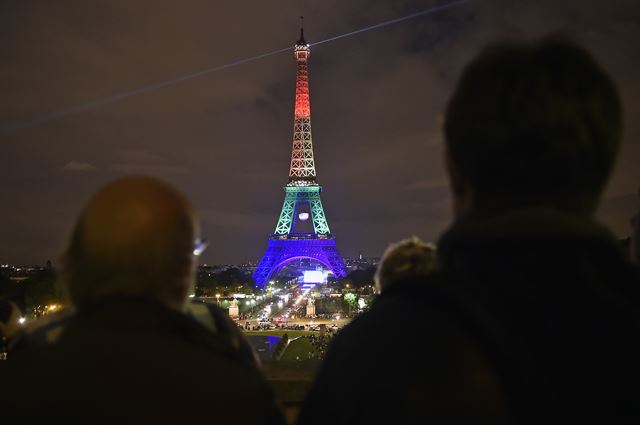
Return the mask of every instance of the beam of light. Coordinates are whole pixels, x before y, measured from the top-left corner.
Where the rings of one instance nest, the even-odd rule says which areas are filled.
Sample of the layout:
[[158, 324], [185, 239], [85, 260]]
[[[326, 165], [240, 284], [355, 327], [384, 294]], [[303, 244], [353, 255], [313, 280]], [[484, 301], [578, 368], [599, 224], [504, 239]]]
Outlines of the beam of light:
[[310, 44], [311, 47], [334, 41], [351, 36], [367, 31], [384, 27], [415, 18], [434, 13], [446, 9], [470, 2], [471, 0], [459, 0], [448, 4], [431, 8], [425, 10], [401, 17], [380, 23], [356, 30], [340, 35], [329, 38]]
[[128, 91], [122, 92], [106, 97], [74, 106], [57, 112], [44, 115], [28, 120], [7, 125], [0, 128], [0, 133], [7, 134], [13, 133], [20, 130], [34, 127], [38, 125], [58, 119], [72, 114], [102, 106], [132, 97], [137, 95], [147, 93], [168, 86], [226, 69], [288, 51], [293, 50], [292, 46], [240, 60], [226, 64], [202, 70], [172, 79]]
[[[90, 101], [56, 112], [35, 117], [24, 121], [12, 123], [0, 127], [0, 134], [10, 134], [18, 131], [35, 127], [42, 124], [62, 118], [69, 115], [110, 104], [138, 95], [213, 73], [219, 71], [289, 51], [293, 51], [293, 46], [288, 47], [261, 54], [222, 65], [209, 68], [168, 80], [128, 91], [121, 92], [110, 96]], [[465, 4], [474, 0], [458, 0], [445, 5], [429, 8], [422, 11], [366, 27], [343, 34], [325, 39], [311, 44], [310, 46], [316, 46], [348, 37], [368, 31], [384, 27]]]

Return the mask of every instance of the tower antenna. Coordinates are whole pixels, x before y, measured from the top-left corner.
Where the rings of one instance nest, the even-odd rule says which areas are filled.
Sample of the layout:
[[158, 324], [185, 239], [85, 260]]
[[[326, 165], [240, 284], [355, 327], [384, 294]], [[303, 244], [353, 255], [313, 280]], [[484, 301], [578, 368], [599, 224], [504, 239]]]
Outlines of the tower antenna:
[[303, 46], [307, 44], [304, 38], [304, 16], [300, 16], [300, 38], [297, 43], [298, 45], [302, 45]]

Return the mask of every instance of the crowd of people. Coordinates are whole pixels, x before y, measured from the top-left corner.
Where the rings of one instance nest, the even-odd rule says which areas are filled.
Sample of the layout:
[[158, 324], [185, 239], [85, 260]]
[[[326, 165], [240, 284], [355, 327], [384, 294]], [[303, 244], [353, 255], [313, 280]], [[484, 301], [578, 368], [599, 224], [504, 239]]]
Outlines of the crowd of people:
[[[434, 246], [411, 239], [392, 246], [385, 254], [375, 277], [380, 293], [370, 310], [360, 315], [331, 340], [319, 372], [297, 420], [301, 425], [369, 423], [636, 423], [640, 421], [640, 275], [636, 263], [640, 262], [640, 219], [634, 218], [629, 260], [612, 234], [593, 217], [617, 156], [622, 135], [622, 109], [618, 93], [609, 76], [586, 50], [568, 41], [547, 39], [531, 44], [497, 44], [486, 49], [466, 67], [447, 107], [444, 125], [447, 171], [454, 202], [455, 221]], [[251, 349], [225, 313], [214, 305], [196, 310], [186, 301], [193, 284], [200, 243], [197, 221], [189, 201], [172, 186], [150, 177], [125, 177], [105, 186], [89, 201], [77, 221], [64, 256], [62, 278], [73, 309], [17, 336], [14, 305], [0, 304], [0, 330], [10, 349], [8, 360], [0, 362], [0, 411], [6, 423], [284, 423], [283, 415]]]

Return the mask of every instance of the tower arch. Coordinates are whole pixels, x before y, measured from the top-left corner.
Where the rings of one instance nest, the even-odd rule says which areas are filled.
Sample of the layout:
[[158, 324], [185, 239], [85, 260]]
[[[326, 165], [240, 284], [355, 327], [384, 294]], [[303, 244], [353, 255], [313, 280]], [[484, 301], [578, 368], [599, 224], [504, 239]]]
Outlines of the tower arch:
[[317, 261], [327, 268], [327, 269], [332, 270], [331, 266], [325, 259], [321, 259], [314, 257], [303, 255], [298, 255], [300, 256], [290, 257], [282, 260], [277, 264], [272, 267], [269, 273], [266, 278], [267, 283], [270, 280], [279, 273], [288, 265], [297, 260], [308, 259]]

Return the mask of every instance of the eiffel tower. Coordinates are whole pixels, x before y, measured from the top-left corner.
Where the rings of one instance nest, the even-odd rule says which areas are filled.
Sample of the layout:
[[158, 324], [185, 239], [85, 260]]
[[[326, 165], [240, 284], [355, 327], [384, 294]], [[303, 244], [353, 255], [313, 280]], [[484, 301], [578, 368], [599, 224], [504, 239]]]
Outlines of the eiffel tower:
[[[293, 144], [288, 183], [284, 188], [285, 194], [284, 203], [274, 233], [268, 240], [268, 247], [254, 274], [257, 287], [263, 287], [271, 277], [275, 275], [290, 262], [304, 258], [316, 260], [332, 271], [336, 277], [345, 277], [346, 268], [343, 260], [337, 249], [336, 242], [330, 231], [323, 208], [320, 194], [323, 187], [317, 184], [312, 141], [310, 102], [308, 72], [308, 60], [310, 56], [310, 47], [304, 39], [303, 27], [299, 38], [294, 47], [294, 55], [297, 62]], [[311, 225], [306, 221], [310, 219]]]

